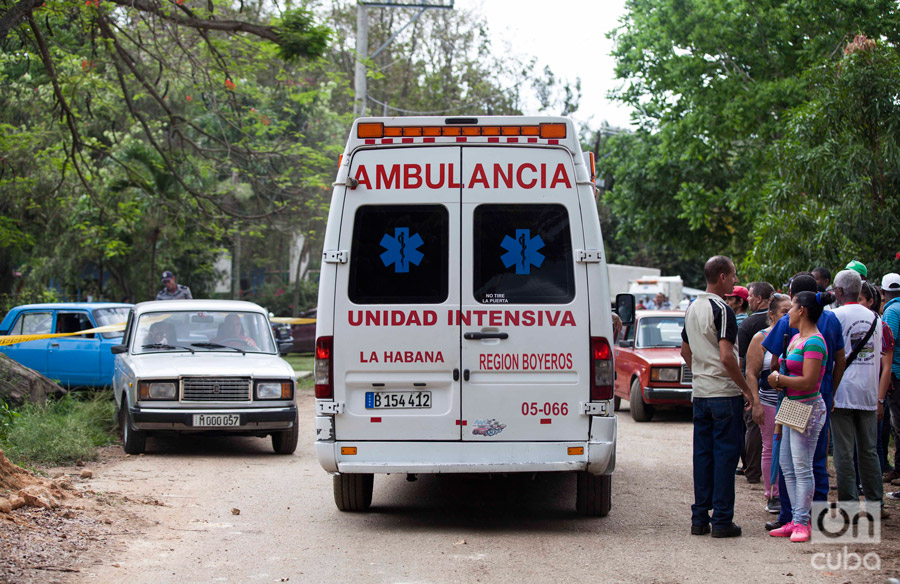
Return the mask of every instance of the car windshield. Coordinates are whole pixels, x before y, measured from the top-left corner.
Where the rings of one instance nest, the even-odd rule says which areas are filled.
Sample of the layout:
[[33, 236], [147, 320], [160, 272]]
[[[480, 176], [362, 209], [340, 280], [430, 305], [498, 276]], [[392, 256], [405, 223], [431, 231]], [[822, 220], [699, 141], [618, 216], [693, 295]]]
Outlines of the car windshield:
[[681, 333], [684, 326], [684, 316], [671, 316], [669, 317], [646, 317], [641, 319], [638, 324], [636, 347], [643, 348], [666, 347], [680, 347], [682, 342]]
[[96, 309], [92, 312], [99, 327], [122, 323], [123, 327], [121, 331], [117, 331], [101, 333], [104, 338], [118, 338], [124, 336], [124, 325], [128, 319], [129, 307], [117, 307], [113, 308]]
[[253, 312], [227, 311], [173, 311], [140, 314], [134, 330], [134, 345], [132, 349], [135, 354], [185, 351], [200, 352], [276, 353], [269, 322], [265, 315]]

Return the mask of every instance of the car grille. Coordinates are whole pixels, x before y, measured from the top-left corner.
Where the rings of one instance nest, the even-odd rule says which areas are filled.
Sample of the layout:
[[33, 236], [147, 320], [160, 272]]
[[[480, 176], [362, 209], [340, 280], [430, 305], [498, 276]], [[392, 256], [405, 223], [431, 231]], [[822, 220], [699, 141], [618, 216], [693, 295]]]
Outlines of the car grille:
[[182, 401], [251, 401], [251, 380], [247, 378], [223, 378], [200, 377], [196, 378], [182, 378]]
[[683, 364], [682, 369], [682, 377], [681, 384], [692, 384], [692, 372], [690, 368], [685, 364]]

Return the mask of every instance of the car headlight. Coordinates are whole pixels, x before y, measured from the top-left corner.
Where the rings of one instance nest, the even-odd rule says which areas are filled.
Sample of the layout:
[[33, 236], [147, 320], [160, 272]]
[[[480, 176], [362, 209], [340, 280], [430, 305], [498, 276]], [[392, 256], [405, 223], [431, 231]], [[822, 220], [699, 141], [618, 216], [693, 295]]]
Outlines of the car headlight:
[[286, 380], [284, 381], [271, 381], [257, 382], [256, 387], [256, 399], [264, 400], [265, 399], [293, 399], [293, 383]]
[[681, 368], [665, 367], [655, 367], [651, 369], [650, 381], [677, 382], [680, 380]]
[[143, 400], [148, 399], [171, 400], [175, 399], [177, 395], [176, 382], [148, 382], [146, 381], [139, 384], [139, 397]]

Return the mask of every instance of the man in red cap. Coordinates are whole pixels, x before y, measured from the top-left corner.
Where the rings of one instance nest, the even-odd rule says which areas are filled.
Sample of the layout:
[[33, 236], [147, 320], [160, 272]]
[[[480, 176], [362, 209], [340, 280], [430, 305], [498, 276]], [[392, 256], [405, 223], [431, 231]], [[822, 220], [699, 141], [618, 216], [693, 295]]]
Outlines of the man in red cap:
[[726, 294], [724, 298], [726, 302], [734, 311], [738, 326], [748, 317], [747, 311], [749, 307], [749, 292], [747, 288], [742, 286], [735, 286], [731, 294]]

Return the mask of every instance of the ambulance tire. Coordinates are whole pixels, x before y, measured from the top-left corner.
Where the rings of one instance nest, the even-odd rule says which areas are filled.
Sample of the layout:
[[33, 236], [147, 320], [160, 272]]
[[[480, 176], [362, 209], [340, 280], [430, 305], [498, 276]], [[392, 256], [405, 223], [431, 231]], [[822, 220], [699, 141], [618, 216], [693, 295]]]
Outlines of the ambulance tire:
[[374, 480], [374, 474], [340, 474], [333, 477], [334, 500], [339, 510], [350, 512], [366, 511], [370, 507], [372, 499]]
[[614, 407], [614, 411], [617, 411], [616, 412], [620, 411], [621, 405], [621, 398], [618, 396], [614, 396], [614, 401], [613, 399]]
[[289, 430], [278, 432], [274, 432], [271, 436], [273, 449], [276, 454], [285, 455], [293, 454], [298, 443], [299, 433], [299, 420], [296, 414], [293, 423], [293, 427]]
[[647, 422], [651, 421], [654, 413], [654, 408], [643, 401], [639, 378], [634, 378], [631, 385], [630, 396], [630, 409], [633, 420], [637, 422]]
[[132, 429], [130, 417], [128, 410], [126, 397], [123, 395], [122, 403], [119, 408], [118, 416], [120, 433], [123, 443], [123, 448], [124, 452], [131, 455], [135, 455], [144, 453], [146, 446], [146, 434], [145, 432]]
[[609, 514], [611, 507], [611, 475], [594, 475], [581, 470], [577, 475], [576, 506], [577, 513], [584, 515], [604, 517]]

